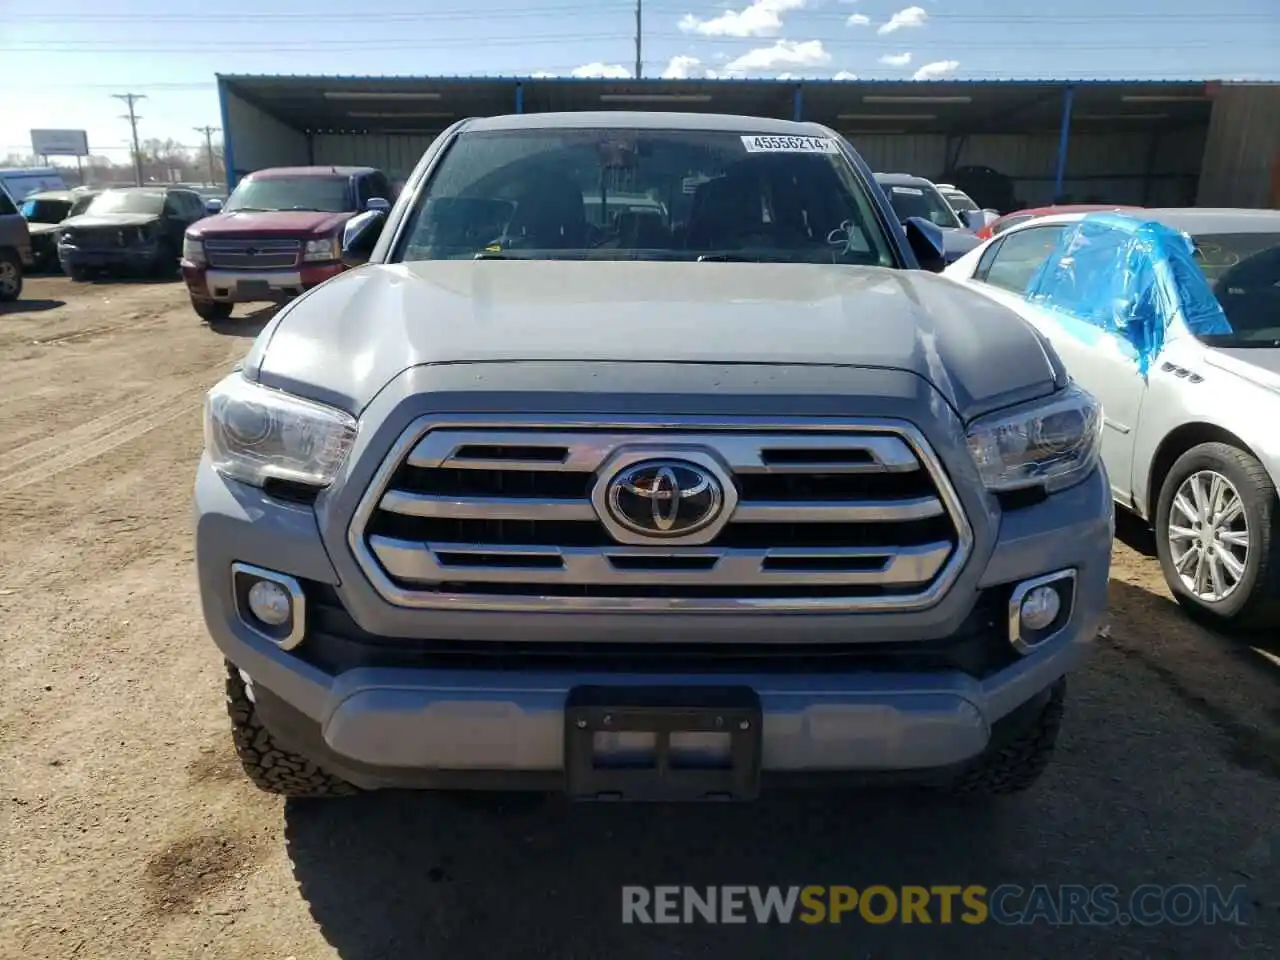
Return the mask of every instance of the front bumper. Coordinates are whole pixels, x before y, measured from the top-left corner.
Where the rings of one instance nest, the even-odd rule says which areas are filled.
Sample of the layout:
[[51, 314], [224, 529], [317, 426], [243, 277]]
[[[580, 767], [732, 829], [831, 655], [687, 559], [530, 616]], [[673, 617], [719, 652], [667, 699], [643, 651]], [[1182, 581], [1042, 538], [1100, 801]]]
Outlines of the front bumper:
[[[556, 783], [564, 767], [564, 706], [570, 689], [585, 685], [744, 685], [756, 691], [763, 707], [762, 766], [766, 774], [934, 770], [962, 762], [987, 748], [997, 724], [1037, 698], [1081, 661], [1106, 606], [1112, 527], [1110, 492], [1102, 471], [1043, 505], [1004, 514], [992, 551], [969, 559], [984, 571], [955, 589], [970, 590], [969, 608], [977, 602], [978, 590], [1009, 585], [1057, 570], [1075, 569], [1078, 583], [1071, 618], [1061, 632], [1029, 656], [1012, 659], [1002, 668], [978, 677], [960, 670], [892, 670], [669, 672], [604, 670], [579, 667], [512, 669], [465, 666], [397, 666], [390, 654], [365, 665], [336, 667], [306, 658], [307, 643], [288, 653], [248, 627], [236, 613], [230, 573], [233, 562], [253, 563], [332, 590], [339, 599], [355, 585], [342, 583], [331, 563], [312, 507], [276, 502], [256, 489], [220, 478], [205, 461], [199, 468], [196, 487], [197, 560], [205, 622], [224, 656], [251, 677], [264, 720], [279, 738], [359, 786], [508, 786], [515, 782]], [[945, 636], [937, 610], [887, 615], [613, 616], [590, 620], [597, 637], [666, 640], [740, 632], [744, 638], [832, 639], [838, 636], [857, 643]], [[510, 637], [544, 637], [558, 629], [581, 636], [582, 624], [546, 615], [519, 615], [510, 620]], [[412, 611], [419, 637], [456, 636], [457, 615]], [[399, 627], [372, 638], [388, 653], [396, 648]]]
[[57, 248], [58, 259], [65, 273], [74, 269], [118, 269], [136, 271], [154, 268], [161, 255], [160, 247], [154, 242], [117, 248], [86, 248], [60, 244]]
[[344, 271], [345, 267], [340, 263], [308, 264], [286, 270], [264, 270], [242, 271], [213, 269], [183, 260], [182, 273], [191, 296], [196, 300], [234, 303], [283, 301], [297, 296]]

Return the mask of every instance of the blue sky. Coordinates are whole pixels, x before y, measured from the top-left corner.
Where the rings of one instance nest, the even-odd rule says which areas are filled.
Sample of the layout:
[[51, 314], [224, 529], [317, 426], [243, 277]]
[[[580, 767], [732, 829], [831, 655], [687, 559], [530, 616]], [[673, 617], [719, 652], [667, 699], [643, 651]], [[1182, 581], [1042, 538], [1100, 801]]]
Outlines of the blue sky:
[[[31, 0], [0, 0], [0, 155], [26, 152], [31, 127], [87, 129], [92, 151], [124, 160], [128, 130], [112, 92], [140, 92], [140, 135], [198, 143], [193, 126], [219, 123], [214, 73], [381, 74], [630, 74], [633, 62], [634, 0], [224, 0], [203, 10], [156, 0], [61, 0], [56, 11]], [[1280, 80], [1280, 0], [1083, 0], [1043, 6], [1008, 0], [645, 0], [644, 74], [892, 78], [1196, 78]]]

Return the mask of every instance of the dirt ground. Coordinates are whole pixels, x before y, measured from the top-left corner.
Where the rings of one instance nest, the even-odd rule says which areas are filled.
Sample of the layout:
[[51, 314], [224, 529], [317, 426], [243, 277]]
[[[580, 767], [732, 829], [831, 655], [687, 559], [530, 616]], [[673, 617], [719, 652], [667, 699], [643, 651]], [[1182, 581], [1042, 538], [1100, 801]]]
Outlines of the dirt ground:
[[[1035, 791], [979, 810], [875, 793], [785, 794], [745, 807], [651, 808], [516, 802], [467, 804], [427, 795], [379, 794], [319, 805], [290, 804], [254, 791], [238, 773], [223, 710], [220, 661], [201, 626], [193, 575], [188, 493], [199, 452], [201, 394], [245, 353], [261, 321], [234, 321], [215, 330], [197, 321], [177, 284], [73, 284], [60, 278], [36, 278], [19, 304], [0, 307], [0, 956], [29, 960], [103, 957], [208, 958], [545, 957], [565, 958], [988, 957], [1268, 957], [1280, 954], [1280, 658], [1194, 626], [1169, 601], [1148, 543], [1128, 523], [1116, 549], [1109, 624], [1088, 667], [1072, 680], [1066, 725], [1055, 763]], [[622, 884], [1009, 883], [1245, 885], [1251, 904], [1248, 926], [1047, 927], [643, 927], [620, 924]]]

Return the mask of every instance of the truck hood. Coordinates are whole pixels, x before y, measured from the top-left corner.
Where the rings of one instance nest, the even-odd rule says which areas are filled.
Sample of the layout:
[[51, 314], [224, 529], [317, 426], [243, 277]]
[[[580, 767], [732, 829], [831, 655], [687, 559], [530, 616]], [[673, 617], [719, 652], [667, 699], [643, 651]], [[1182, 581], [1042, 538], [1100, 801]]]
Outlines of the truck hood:
[[301, 236], [326, 236], [340, 229], [355, 214], [351, 212], [338, 213], [315, 211], [247, 211], [217, 214], [199, 221], [188, 232], [192, 237]]
[[456, 260], [365, 266], [336, 277], [293, 303], [262, 333], [246, 361], [246, 373], [266, 384], [359, 412], [395, 375], [415, 365], [475, 362], [559, 361], [860, 366], [910, 371], [932, 383], [963, 418], [1050, 393], [1063, 379], [1060, 365], [1039, 333], [1006, 308], [930, 273], [829, 265], [710, 263]]
[[118, 228], [120, 227], [149, 225], [158, 221], [160, 216], [154, 214], [138, 213], [120, 213], [103, 215], [79, 215], [63, 221], [58, 227], [64, 229]]

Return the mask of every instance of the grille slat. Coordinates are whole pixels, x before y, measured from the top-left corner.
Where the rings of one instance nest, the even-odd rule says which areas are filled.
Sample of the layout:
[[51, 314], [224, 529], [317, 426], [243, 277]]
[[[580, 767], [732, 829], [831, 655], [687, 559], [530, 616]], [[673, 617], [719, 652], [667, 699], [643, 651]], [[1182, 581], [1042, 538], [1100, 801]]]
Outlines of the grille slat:
[[[405, 436], [379, 472], [353, 520], [350, 543], [381, 594], [398, 605], [490, 609], [738, 610], [755, 608], [849, 610], [927, 606], [949, 585], [971, 549], [972, 533], [950, 483], [921, 434], [905, 425], [710, 431], [673, 424], [630, 430], [574, 423], [571, 427], [439, 426], [423, 423]], [[621, 545], [601, 518], [603, 496], [592, 492], [612, 475], [620, 457], [709, 458], [724, 467], [723, 480], [731, 484], [728, 518], [704, 545]]]
[[295, 239], [237, 239], [219, 240], [209, 239], [204, 241], [205, 256], [210, 267], [221, 269], [240, 269], [245, 270], [290, 268], [298, 265], [302, 241]]

